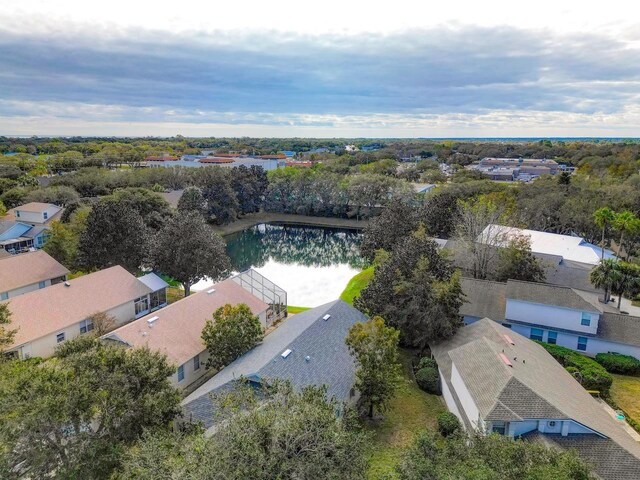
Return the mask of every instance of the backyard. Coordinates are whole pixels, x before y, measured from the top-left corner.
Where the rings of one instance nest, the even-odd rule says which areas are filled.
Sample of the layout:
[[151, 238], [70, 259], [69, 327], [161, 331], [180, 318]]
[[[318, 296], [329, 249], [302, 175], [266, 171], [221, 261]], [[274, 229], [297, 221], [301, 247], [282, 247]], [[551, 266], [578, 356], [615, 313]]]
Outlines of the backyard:
[[640, 423], [640, 377], [629, 376], [613, 374], [614, 380], [610, 392], [612, 398], [617, 405], [622, 409], [636, 422]]

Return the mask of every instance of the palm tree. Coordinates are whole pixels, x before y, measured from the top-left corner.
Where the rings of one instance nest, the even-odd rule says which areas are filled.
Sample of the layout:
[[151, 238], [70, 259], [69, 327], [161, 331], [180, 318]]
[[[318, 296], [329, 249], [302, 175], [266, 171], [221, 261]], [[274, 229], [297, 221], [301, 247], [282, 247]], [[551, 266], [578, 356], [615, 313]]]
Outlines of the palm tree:
[[620, 233], [620, 239], [618, 247], [618, 258], [620, 258], [622, 250], [624, 237], [625, 233], [632, 234], [640, 230], [640, 221], [633, 212], [626, 210], [616, 214], [613, 223], [614, 228]]
[[612, 288], [618, 295], [618, 299], [617, 308], [620, 309], [621, 301], [623, 294], [628, 291], [638, 287], [640, 284], [640, 268], [636, 265], [624, 262], [617, 262], [614, 268], [617, 272], [614, 276], [614, 282]]
[[601, 249], [601, 260], [604, 260], [605, 240], [606, 231], [607, 227], [613, 224], [616, 215], [615, 212], [608, 207], [602, 207], [594, 212], [593, 217], [595, 224], [602, 229]]
[[590, 281], [597, 289], [604, 289], [605, 293], [604, 298], [604, 303], [608, 303], [610, 299], [610, 294], [614, 286], [618, 281], [619, 272], [618, 272], [617, 267], [618, 261], [613, 259], [605, 259], [600, 261], [598, 265], [593, 268], [590, 274]]

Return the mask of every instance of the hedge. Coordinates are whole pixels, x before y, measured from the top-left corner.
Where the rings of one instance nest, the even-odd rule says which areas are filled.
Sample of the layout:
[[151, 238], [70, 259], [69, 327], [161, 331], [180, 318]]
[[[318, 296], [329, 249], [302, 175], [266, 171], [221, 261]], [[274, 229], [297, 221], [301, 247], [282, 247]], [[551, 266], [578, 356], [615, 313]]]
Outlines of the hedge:
[[569, 371], [573, 374], [578, 373], [574, 376], [586, 390], [597, 390], [603, 394], [607, 394], [611, 386], [613, 379], [611, 375], [606, 371], [604, 367], [594, 360], [578, 353], [570, 349], [556, 345], [552, 345], [541, 342], [537, 342], [542, 346], [559, 362]]
[[425, 368], [436, 368], [437, 370], [437, 365], [436, 360], [428, 357], [422, 357], [420, 361], [417, 368], [419, 370]]
[[426, 367], [418, 370], [415, 375], [416, 381], [419, 387], [423, 390], [429, 393], [436, 394], [440, 395], [439, 380], [439, 374], [437, 368], [430, 367]]
[[461, 425], [459, 420], [456, 415], [452, 413], [447, 411], [442, 413], [438, 415], [437, 420], [438, 430], [443, 437], [447, 437], [460, 430], [461, 430]]
[[597, 362], [601, 365], [609, 372], [619, 374], [636, 376], [640, 376], [640, 360], [632, 356], [613, 353], [598, 353], [595, 358]]

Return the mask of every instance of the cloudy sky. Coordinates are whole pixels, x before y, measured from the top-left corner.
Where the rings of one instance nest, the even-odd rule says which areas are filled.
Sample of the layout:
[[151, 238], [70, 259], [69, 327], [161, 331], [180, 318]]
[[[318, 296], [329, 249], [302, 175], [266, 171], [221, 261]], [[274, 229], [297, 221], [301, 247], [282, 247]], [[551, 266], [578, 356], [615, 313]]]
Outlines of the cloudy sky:
[[368, 1], [343, 0], [303, 1], [190, 0], [170, 1], [110, 0], [104, 3], [85, 0], [0, 0], [0, 135], [42, 135], [331, 136], [397, 137], [640, 136], [640, 3], [629, 0], [445, 1], [414, 0]]

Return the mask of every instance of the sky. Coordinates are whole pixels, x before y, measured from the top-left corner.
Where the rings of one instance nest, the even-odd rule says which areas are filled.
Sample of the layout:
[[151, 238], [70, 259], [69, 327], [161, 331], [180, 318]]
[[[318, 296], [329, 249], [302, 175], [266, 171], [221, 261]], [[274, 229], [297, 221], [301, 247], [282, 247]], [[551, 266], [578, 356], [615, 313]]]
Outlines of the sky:
[[459, 1], [408, 0], [230, 1], [52, 0], [0, 0], [0, 135], [199, 136], [342, 137], [640, 137], [640, 2], [615, 0]]

